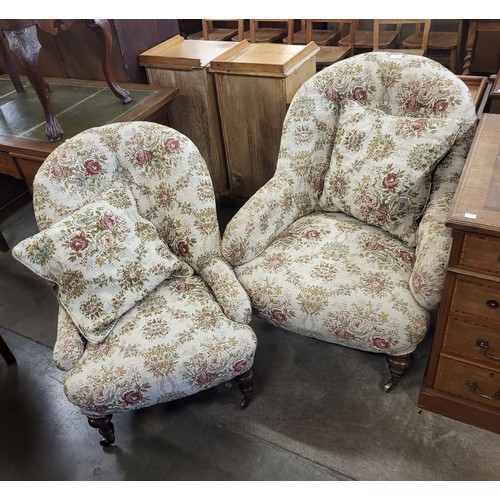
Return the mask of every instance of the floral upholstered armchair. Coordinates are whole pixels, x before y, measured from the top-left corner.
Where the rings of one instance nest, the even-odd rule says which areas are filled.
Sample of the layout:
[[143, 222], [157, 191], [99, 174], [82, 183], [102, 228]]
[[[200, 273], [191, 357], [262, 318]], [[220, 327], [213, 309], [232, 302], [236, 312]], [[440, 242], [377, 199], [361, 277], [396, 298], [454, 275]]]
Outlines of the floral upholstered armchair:
[[470, 146], [475, 126], [475, 108], [467, 87], [453, 74], [438, 63], [423, 57], [380, 52], [357, 55], [326, 68], [307, 81], [295, 95], [284, 122], [279, 156], [274, 176], [250, 198], [229, 223], [223, 235], [222, 250], [251, 299], [255, 312], [271, 323], [293, 332], [331, 343], [386, 355], [391, 377], [384, 388], [387, 392], [395, 386], [411, 363], [413, 353], [428, 331], [430, 314], [440, 303], [451, 238], [445, 219]]
[[66, 395], [88, 418], [90, 425], [99, 429], [102, 446], [115, 441], [111, 415], [184, 397], [236, 378], [244, 395], [243, 407], [247, 405], [253, 388], [252, 368], [256, 344], [255, 334], [248, 325], [251, 318], [250, 300], [221, 254], [221, 241], [211, 180], [205, 163], [195, 146], [187, 137], [165, 126], [141, 121], [101, 126], [81, 133], [58, 147], [46, 160], [36, 175], [33, 189], [35, 214], [40, 232], [16, 246], [12, 254], [35, 272], [54, 283], [60, 305], [54, 359], [58, 367], [65, 371], [64, 388]]

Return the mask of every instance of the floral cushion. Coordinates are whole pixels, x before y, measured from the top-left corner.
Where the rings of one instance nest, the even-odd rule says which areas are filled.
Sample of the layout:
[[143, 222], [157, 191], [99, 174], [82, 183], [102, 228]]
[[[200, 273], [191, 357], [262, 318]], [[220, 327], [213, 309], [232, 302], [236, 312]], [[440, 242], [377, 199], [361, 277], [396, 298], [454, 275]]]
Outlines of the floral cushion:
[[86, 415], [97, 416], [128, 411], [181, 398], [228, 381], [250, 369], [253, 364], [257, 341], [255, 334], [249, 326], [231, 321], [224, 313], [211, 291], [198, 275], [175, 277], [164, 281], [131, 309], [121, 316], [112, 332], [101, 344], [87, 344], [81, 356], [66, 374], [64, 381], [65, 392], [71, 402], [79, 407]]
[[417, 343], [426, 335], [430, 314], [417, 303], [410, 290], [408, 283], [414, 260], [414, 249], [381, 229], [364, 223], [344, 213], [325, 213], [308, 214], [293, 223], [260, 255], [250, 262], [234, 268], [238, 278], [250, 295], [255, 311], [268, 321], [287, 330], [329, 342], [368, 351], [385, 353], [391, 355], [403, 355], [413, 352]]
[[366, 108], [351, 99], [343, 102], [329, 170], [325, 174], [323, 191], [319, 201], [320, 208], [329, 211], [341, 211], [368, 223], [386, 230], [412, 246], [416, 244], [417, 219], [421, 216], [430, 193], [432, 172], [437, 163], [451, 148], [460, 129], [461, 121], [440, 116], [428, 117], [392, 116], [380, 110]]
[[128, 188], [116, 187], [105, 191], [91, 202], [67, 216], [51, 227], [18, 244], [13, 250], [13, 256], [39, 275], [58, 285], [58, 300], [77, 327], [82, 336], [92, 343], [102, 342], [112, 330], [118, 318], [143, 298], [160, 283], [172, 275], [187, 275], [192, 273], [191, 268], [176, 257], [159, 237], [154, 225], [138, 214], [134, 197]]

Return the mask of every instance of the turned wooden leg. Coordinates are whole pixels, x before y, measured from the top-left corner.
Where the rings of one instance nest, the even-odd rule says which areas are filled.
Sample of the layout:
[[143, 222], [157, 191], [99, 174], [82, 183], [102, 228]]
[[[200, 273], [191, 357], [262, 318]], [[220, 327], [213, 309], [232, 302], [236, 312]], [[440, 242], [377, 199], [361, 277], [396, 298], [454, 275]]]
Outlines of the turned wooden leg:
[[16, 359], [6, 343], [4, 339], [0, 336], [0, 353], [1, 355], [9, 365], [12, 364], [16, 363]]
[[6, 67], [5, 68], [6, 72], [8, 73], [15, 90], [19, 93], [24, 91], [24, 87], [21, 80], [14, 67], [10, 58], [9, 53], [4, 44], [3, 41], [4, 36], [3, 32], [0, 32], [0, 50]]
[[235, 378], [238, 382], [240, 391], [243, 393], [244, 397], [240, 405], [242, 409], [245, 409], [250, 403], [254, 388], [253, 378], [254, 374], [253, 368], [240, 375]]
[[130, 102], [132, 98], [129, 92], [118, 85], [115, 80], [112, 73], [111, 66], [112, 34], [109, 22], [105, 19], [104, 19], [85, 20], [88, 27], [90, 27], [96, 34], [99, 41], [101, 52], [101, 59], [103, 72], [108, 85], [117, 98], [118, 97], [123, 104]]
[[402, 377], [407, 370], [411, 366], [413, 359], [413, 353], [402, 356], [398, 356], [386, 355], [386, 360], [388, 364], [390, 373], [392, 378], [385, 384], [384, 389], [385, 392], [390, 392], [400, 381]]
[[39, 69], [39, 58], [41, 45], [38, 40], [37, 35], [36, 26], [29, 26], [31, 27], [7, 31], [3, 31], [8, 41], [11, 52], [15, 54], [23, 68], [25, 69], [27, 76], [35, 91], [43, 108], [46, 122], [46, 135], [51, 142], [62, 140], [63, 132], [53, 112], [51, 103], [48, 96], [47, 85], [42, 76]]
[[100, 442], [101, 446], [106, 446], [110, 445], [115, 442], [114, 426], [111, 420], [113, 415], [107, 415], [104, 417], [87, 417], [89, 425], [94, 428], [97, 428], [102, 438]]

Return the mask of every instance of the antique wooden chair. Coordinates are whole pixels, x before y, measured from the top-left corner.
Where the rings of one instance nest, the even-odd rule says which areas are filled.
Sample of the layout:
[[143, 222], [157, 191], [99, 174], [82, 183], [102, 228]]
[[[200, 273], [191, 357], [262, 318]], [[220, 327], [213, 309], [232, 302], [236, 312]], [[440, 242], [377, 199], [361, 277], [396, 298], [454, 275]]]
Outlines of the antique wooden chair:
[[[427, 53], [430, 29], [430, 19], [374, 19], [373, 44], [373, 51], [385, 50], [391, 52], [399, 52], [416, 55], [425, 56]], [[416, 32], [420, 32], [422, 23], [424, 27], [418, 40], [417, 39], [411, 47], [381, 48], [381, 41], [384, 31], [379, 28], [382, 26], [389, 27], [389, 30], [395, 29], [400, 34], [404, 25], [413, 25]]]
[[[449, 61], [449, 67], [452, 72], [456, 74], [457, 72], [458, 48], [462, 30], [462, 20], [457, 20], [457, 31], [440, 31], [432, 29], [432, 20], [431, 23], [427, 46], [429, 52], [435, 51], [438, 54], [442, 52], [448, 53]], [[416, 32], [401, 40], [401, 48], [414, 49], [419, 48], [422, 44], [422, 39], [425, 34], [425, 28], [423, 32], [420, 25], [418, 26]]]
[[[340, 21], [338, 29], [327, 27], [327, 20], [311, 20], [314, 24], [321, 23], [321, 25], [312, 29], [312, 39], [318, 46], [333, 45], [338, 41], [343, 31], [343, 23]], [[291, 44], [307, 45], [307, 19], [300, 19], [300, 29], [292, 34]], [[289, 35], [283, 39], [283, 43], [289, 44]]]
[[[266, 43], [281, 42], [289, 33], [291, 28], [293, 32], [293, 24], [294, 20], [286, 19], [249, 19], [249, 30], [244, 32], [244, 38], [252, 43]], [[237, 37], [233, 37], [232, 41], [239, 41]], [[279, 24], [283, 27], [276, 27], [275, 24]]]
[[356, 35], [357, 31], [357, 20], [345, 20], [327, 19], [323, 20], [313, 19], [308, 19], [306, 22], [306, 43], [313, 41], [314, 25], [321, 22], [341, 22], [343, 27], [347, 25], [348, 27], [348, 35], [347, 35], [349, 42], [347, 45], [320, 45], [319, 48], [320, 49], [316, 56], [316, 66], [318, 70], [335, 63], [350, 56], [354, 55]]
[[[362, 21], [358, 20], [358, 22], [354, 45], [355, 49], [355, 53], [369, 51], [373, 50], [373, 29], [365, 29], [364, 26], [361, 30], [360, 25]], [[385, 30], [381, 33], [379, 41], [379, 49], [385, 49], [397, 47], [398, 40], [400, 33], [397, 29], [393, 30]], [[338, 44], [342, 46], [349, 46], [351, 42], [348, 34], [339, 40]]]
[[[186, 39], [193, 40], [202, 40], [223, 41], [227, 41], [235, 38], [236, 41], [242, 41], [244, 38], [243, 34], [244, 32], [244, 19], [202, 19], [202, 31], [189, 35]], [[232, 27], [228, 27], [227, 24], [236, 24]]]

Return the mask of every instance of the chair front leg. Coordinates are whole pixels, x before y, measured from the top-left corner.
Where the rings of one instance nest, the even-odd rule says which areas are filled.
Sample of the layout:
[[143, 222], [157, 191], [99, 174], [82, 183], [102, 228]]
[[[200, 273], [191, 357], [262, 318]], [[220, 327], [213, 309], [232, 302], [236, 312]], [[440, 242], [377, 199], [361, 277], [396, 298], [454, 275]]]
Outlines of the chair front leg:
[[114, 426], [111, 420], [113, 415], [107, 415], [103, 417], [87, 417], [89, 425], [94, 428], [97, 428], [102, 437], [100, 442], [101, 446], [109, 446], [115, 442]]
[[245, 409], [250, 403], [254, 388], [253, 378], [254, 374], [253, 368], [250, 368], [249, 370], [240, 375], [235, 378], [239, 383], [239, 390], [243, 393], [244, 397], [240, 405], [241, 409]]
[[385, 384], [384, 389], [385, 392], [389, 392], [393, 390], [400, 381], [402, 377], [411, 365], [413, 360], [413, 353], [403, 356], [385, 355], [386, 360], [388, 364], [390, 373], [392, 378]]

